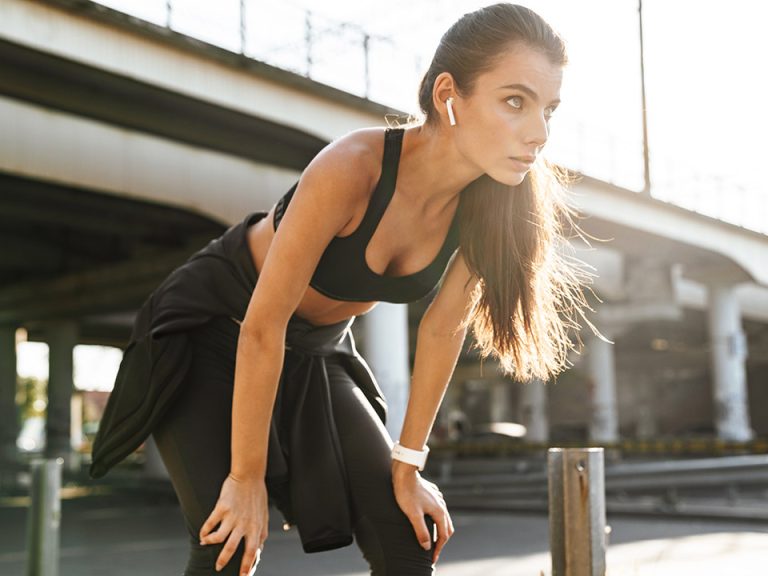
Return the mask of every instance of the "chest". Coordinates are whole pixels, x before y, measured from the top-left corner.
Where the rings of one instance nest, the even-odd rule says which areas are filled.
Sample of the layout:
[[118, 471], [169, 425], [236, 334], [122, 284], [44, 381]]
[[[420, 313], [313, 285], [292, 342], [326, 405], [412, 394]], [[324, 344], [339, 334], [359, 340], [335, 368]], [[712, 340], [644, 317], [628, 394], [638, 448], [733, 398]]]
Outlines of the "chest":
[[456, 205], [450, 205], [440, 213], [427, 214], [425, 211], [416, 209], [408, 198], [395, 192], [381, 218], [368, 239], [361, 239], [364, 244], [364, 264], [371, 271], [379, 276], [398, 277], [411, 276], [427, 268], [439, 255], [443, 246], [447, 240], [453, 221]]

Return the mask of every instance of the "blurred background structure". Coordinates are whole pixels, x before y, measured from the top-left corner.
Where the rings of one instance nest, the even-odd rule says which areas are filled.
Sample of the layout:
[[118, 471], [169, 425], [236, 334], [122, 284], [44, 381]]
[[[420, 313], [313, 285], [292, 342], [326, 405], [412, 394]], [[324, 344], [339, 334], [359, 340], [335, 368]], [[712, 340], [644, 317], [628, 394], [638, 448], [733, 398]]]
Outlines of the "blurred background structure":
[[[295, 180], [312, 157], [330, 141], [355, 128], [405, 120], [414, 109], [416, 87], [440, 32], [473, 4], [456, 2], [395, 3], [383, 14], [364, 14], [360, 4], [347, 4], [348, 14], [314, 11], [297, 2], [221, 1], [203, 14], [193, 1], [4, 0], [0, 7], [0, 439], [3, 459], [0, 480], [12, 486], [30, 454], [61, 456], [74, 476], [88, 467], [89, 448], [137, 307], [170, 270], [250, 211], [267, 209]], [[694, 136], [711, 156], [664, 156], [658, 121], [650, 121], [651, 187], [644, 191], [636, 1], [612, 14], [623, 24], [594, 39], [606, 59], [587, 84], [564, 85], [564, 118], [555, 118], [550, 158], [583, 175], [574, 190], [586, 232], [611, 241], [575, 246], [575, 255], [596, 268], [594, 324], [616, 344], [607, 344], [584, 330], [585, 350], [572, 358], [574, 366], [554, 382], [519, 385], [499, 376], [491, 362], [481, 366], [468, 341], [440, 412], [432, 441], [436, 465], [444, 446], [447, 461], [481, 456], [519, 462], [551, 445], [601, 445], [614, 449], [614, 458], [673, 458], [768, 452], [768, 339], [768, 205], [765, 181], [751, 173], [727, 174], [716, 162], [734, 165], [733, 148], [758, 157], [738, 131], [714, 133], [738, 107], [761, 106], [747, 92], [733, 98], [713, 80], [708, 90], [667, 96], [682, 107], [686, 98], [711, 99], [712, 113]], [[356, 335], [392, 406], [391, 435], [397, 437], [405, 406], [416, 324], [430, 297], [408, 306], [383, 305], [355, 321]], [[630, 128], [612, 133], [579, 117], [567, 95], [591, 92], [603, 114], [634, 117]], [[162, 464], [150, 443], [123, 467], [150, 478], [164, 478]], [[620, 109], [607, 88], [621, 83], [618, 73], [634, 79], [627, 109]], [[658, 74], [649, 85], [648, 114], [665, 103]], [[628, 35], [628, 59], [609, 61], [612, 45]], [[675, 73], [695, 75], [699, 65], [691, 59]], [[605, 3], [599, 5], [610, 12], [621, 2]], [[412, 45], [396, 35], [411, 33]], [[765, 117], [756, 110], [755, 127]]]

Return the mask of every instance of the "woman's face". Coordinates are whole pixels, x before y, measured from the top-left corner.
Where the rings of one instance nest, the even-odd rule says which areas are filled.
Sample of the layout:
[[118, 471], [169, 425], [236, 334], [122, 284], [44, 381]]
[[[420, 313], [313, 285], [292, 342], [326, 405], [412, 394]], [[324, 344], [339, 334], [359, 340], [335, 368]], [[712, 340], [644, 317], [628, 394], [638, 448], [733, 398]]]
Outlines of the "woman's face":
[[559, 94], [562, 81], [562, 67], [553, 63], [541, 52], [526, 46], [517, 46], [504, 53], [493, 68], [477, 76], [471, 94], [465, 97], [457, 94], [454, 103], [457, 125], [448, 127], [454, 134], [459, 151], [469, 160], [494, 179], [508, 185], [520, 184], [547, 140], [549, 129], [548, 122], [559, 102]]

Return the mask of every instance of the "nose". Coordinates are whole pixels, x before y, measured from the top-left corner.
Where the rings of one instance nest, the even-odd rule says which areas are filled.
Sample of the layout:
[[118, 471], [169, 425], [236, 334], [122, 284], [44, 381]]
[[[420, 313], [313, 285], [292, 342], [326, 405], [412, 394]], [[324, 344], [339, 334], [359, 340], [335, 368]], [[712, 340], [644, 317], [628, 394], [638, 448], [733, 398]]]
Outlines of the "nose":
[[538, 149], [544, 146], [548, 139], [549, 131], [549, 126], [546, 117], [542, 114], [532, 114], [531, 117], [528, 133], [528, 140], [530, 144], [535, 144]]

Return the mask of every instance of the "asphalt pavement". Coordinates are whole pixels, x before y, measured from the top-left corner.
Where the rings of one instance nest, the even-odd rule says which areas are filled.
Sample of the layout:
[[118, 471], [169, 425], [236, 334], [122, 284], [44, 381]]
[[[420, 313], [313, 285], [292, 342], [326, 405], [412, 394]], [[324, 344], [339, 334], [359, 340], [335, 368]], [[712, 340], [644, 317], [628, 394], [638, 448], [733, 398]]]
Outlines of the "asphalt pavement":
[[[62, 515], [60, 553], [60, 576], [89, 576], [182, 575], [187, 551], [187, 534], [174, 493], [157, 483], [129, 487], [100, 484], [95, 490], [76, 486], [65, 487], [62, 493]], [[612, 529], [608, 551], [608, 576], [720, 576], [734, 574], [759, 574], [768, 556], [768, 524], [695, 520], [675, 520], [608, 516], [608, 523]], [[548, 520], [544, 514], [451, 511], [456, 532], [445, 548], [434, 573], [441, 576], [531, 576], [550, 575]], [[304, 554], [295, 528], [285, 533], [281, 528], [281, 514], [276, 510], [270, 510], [270, 533], [257, 574], [265, 576], [365, 576], [370, 573], [356, 544], [337, 550], [313, 554]], [[0, 576], [21, 576], [25, 575], [28, 497], [19, 493], [0, 497]]]

